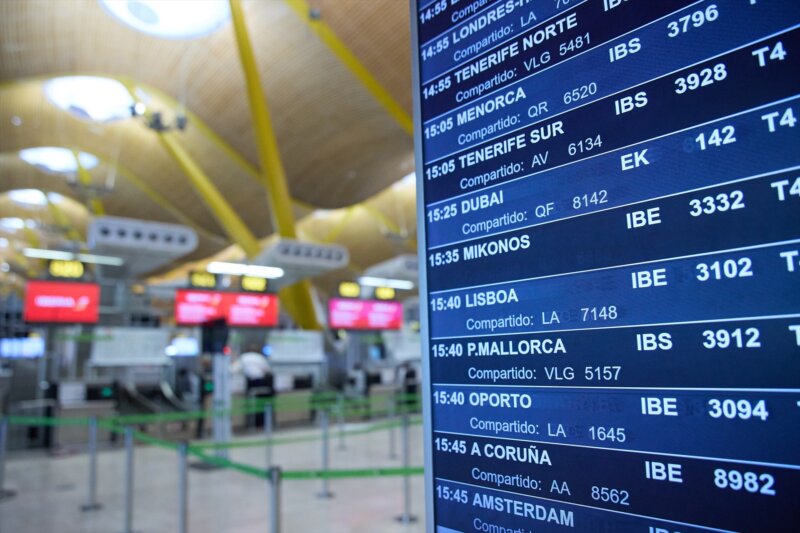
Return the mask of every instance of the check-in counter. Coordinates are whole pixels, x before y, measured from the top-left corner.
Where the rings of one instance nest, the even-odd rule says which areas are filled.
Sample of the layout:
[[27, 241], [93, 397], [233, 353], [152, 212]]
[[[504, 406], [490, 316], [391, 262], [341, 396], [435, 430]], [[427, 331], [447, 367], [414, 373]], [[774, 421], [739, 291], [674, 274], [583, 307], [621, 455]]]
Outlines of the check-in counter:
[[370, 386], [368, 399], [370, 412], [371, 416], [384, 417], [389, 413], [392, 403], [396, 401], [396, 397], [399, 391], [397, 386], [391, 382], [387, 384], [378, 384]]
[[279, 391], [276, 398], [277, 408], [274, 419], [276, 425], [283, 426], [305, 424], [313, 421], [314, 411], [312, 407], [313, 393], [313, 380], [311, 376], [294, 376], [291, 390], [283, 390]]
[[[111, 401], [89, 401], [61, 406], [59, 416], [63, 418], [88, 418], [92, 417], [107, 418], [115, 415], [115, 403]], [[59, 425], [55, 427], [55, 450], [84, 450], [88, 443], [88, 429], [86, 425]], [[97, 431], [98, 442], [107, 442], [111, 440], [111, 432], [100, 424]]]

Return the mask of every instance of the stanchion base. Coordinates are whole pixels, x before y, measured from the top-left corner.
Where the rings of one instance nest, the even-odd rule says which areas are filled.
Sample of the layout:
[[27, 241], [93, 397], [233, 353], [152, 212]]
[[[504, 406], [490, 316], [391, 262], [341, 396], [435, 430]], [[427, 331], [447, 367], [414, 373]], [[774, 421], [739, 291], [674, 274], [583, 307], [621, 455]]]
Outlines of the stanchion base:
[[195, 462], [191, 463], [190, 462], [189, 467], [196, 470], [205, 471], [214, 471], [219, 470], [224, 468], [224, 467], [217, 465], [200, 461]]
[[8, 489], [0, 489], [0, 501], [4, 501], [9, 500], [15, 497], [16, 495], [16, 491]]
[[102, 509], [102, 504], [98, 503], [94, 503], [90, 504], [84, 504], [80, 506], [80, 510], [83, 512], [87, 512], [96, 511]]
[[333, 493], [329, 491], [325, 492], [326, 491], [322, 491], [317, 494], [317, 498], [324, 499], [331, 499], [335, 496], [334, 495]]
[[418, 517], [411, 515], [401, 515], [396, 517], [395, 516], [395, 521], [405, 524], [407, 524], [414, 523], [418, 521]]

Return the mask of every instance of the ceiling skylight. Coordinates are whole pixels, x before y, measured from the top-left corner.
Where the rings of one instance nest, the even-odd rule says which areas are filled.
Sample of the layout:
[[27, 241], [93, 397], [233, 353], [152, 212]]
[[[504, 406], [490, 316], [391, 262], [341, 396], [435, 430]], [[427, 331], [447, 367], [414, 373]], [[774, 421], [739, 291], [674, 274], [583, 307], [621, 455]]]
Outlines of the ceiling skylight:
[[125, 24], [145, 33], [161, 37], [176, 39], [186, 39], [199, 37], [214, 32], [231, 18], [227, 0], [99, 0], [106, 10]]
[[405, 176], [393, 184], [395, 189], [404, 188], [408, 186], [416, 183], [416, 176], [415, 172], [411, 172], [411, 173]]
[[15, 231], [24, 229], [25, 227], [32, 228], [36, 227], [36, 223], [32, 220], [15, 217], [7, 217], [3, 218], [0, 218], [0, 229], [11, 231]]
[[[67, 148], [59, 147], [38, 147], [21, 150], [18, 156], [29, 164], [53, 173], [75, 173], [78, 169], [78, 165], [73, 152]], [[78, 157], [82, 166], [88, 170], [98, 165], [98, 158], [91, 154], [84, 152], [78, 152]]]
[[128, 91], [123, 84], [116, 80], [108, 78], [85, 76], [65, 76], [51, 79], [44, 84], [44, 91], [50, 101], [55, 105], [81, 119], [102, 122], [109, 122], [129, 118], [131, 114], [131, 107], [134, 103]]
[[16, 203], [28, 206], [43, 206], [47, 205], [48, 201], [54, 204], [58, 204], [63, 200], [63, 196], [57, 193], [45, 193], [38, 189], [18, 189], [14, 190], [11, 190], [6, 193], [9, 198]]

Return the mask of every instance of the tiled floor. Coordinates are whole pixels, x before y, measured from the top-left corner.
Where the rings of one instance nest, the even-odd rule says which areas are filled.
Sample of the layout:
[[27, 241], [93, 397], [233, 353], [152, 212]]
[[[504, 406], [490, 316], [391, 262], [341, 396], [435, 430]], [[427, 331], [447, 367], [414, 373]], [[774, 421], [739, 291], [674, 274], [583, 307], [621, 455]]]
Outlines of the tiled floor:
[[[124, 453], [120, 448], [99, 453], [99, 501], [104, 505], [101, 511], [82, 513], [78, 507], [87, 499], [88, 462], [85, 454], [58, 457], [11, 454], [6, 465], [6, 487], [17, 491], [16, 498], [0, 503], [0, 533], [114, 533], [124, 531], [123, 487]], [[289, 533], [411, 533], [424, 531], [423, 476], [412, 476], [412, 511], [421, 521], [406, 527], [394, 520], [403, 510], [403, 479], [396, 477], [331, 480], [332, 499], [319, 499], [320, 480], [287, 480], [282, 483], [282, 532]], [[189, 533], [254, 533], [269, 531], [269, 493], [266, 481], [231, 470], [200, 471], [189, 469]], [[134, 530], [138, 533], [178, 532], [178, 457], [172, 450], [149, 446], [137, 446], [135, 452]], [[344, 450], [340, 449], [338, 437], [334, 427], [330, 450], [331, 468], [357, 468], [401, 465], [399, 459], [390, 459], [388, 430], [346, 436]], [[276, 445], [273, 452], [274, 462], [287, 470], [320, 468], [320, 441]], [[259, 467], [265, 466], [266, 456], [264, 447], [232, 449], [231, 459]], [[422, 465], [421, 426], [411, 425], [411, 465]], [[278, 437], [310, 435], [318, 430], [278, 431]], [[347, 429], [361, 429], [362, 425], [348, 424]]]

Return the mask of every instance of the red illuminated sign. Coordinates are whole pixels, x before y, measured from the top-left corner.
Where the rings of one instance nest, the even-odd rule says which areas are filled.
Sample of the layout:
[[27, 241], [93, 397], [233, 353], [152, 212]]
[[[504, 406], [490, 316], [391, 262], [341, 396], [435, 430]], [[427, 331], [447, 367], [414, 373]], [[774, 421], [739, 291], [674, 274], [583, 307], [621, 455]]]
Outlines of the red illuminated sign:
[[278, 319], [278, 301], [276, 296], [271, 294], [236, 293], [186, 290], [177, 290], [175, 298], [175, 321], [181, 325], [194, 325], [203, 324], [223, 317], [230, 326], [241, 326], [272, 327], [277, 325]]
[[24, 315], [25, 321], [30, 322], [55, 323], [97, 323], [100, 292], [100, 288], [98, 284], [43, 281], [28, 281], [26, 288]]
[[389, 302], [366, 300], [331, 298], [329, 302], [329, 327], [336, 329], [358, 329], [371, 330], [400, 329], [402, 322], [402, 304], [398, 302]]

